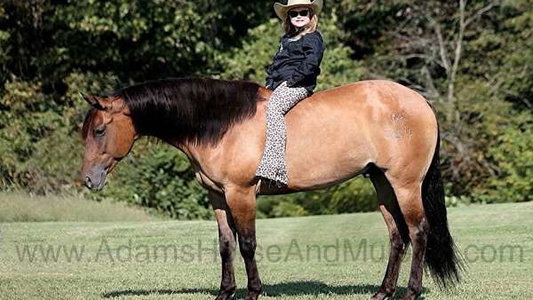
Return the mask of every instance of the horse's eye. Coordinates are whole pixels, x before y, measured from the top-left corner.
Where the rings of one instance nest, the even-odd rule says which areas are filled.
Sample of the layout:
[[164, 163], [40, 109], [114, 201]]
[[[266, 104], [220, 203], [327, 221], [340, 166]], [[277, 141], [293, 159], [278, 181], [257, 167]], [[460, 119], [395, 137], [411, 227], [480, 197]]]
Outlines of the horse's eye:
[[98, 137], [104, 136], [105, 134], [105, 127], [101, 127], [99, 128], [95, 128], [94, 131], [94, 135]]

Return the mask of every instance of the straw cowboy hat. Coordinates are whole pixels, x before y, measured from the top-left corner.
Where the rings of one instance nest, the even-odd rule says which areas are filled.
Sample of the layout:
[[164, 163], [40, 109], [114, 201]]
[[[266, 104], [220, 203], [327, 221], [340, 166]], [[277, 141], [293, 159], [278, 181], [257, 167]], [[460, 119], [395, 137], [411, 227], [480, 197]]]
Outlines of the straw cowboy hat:
[[297, 6], [307, 6], [311, 8], [316, 15], [318, 15], [322, 9], [323, 5], [323, 0], [313, 0], [315, 1], [307, 0], [288, 0], [287, 6], [277, 2], [274, 5], [274, 9], [278, 17], [282, 20], [286, 20], [287, 16], [289, 10]]

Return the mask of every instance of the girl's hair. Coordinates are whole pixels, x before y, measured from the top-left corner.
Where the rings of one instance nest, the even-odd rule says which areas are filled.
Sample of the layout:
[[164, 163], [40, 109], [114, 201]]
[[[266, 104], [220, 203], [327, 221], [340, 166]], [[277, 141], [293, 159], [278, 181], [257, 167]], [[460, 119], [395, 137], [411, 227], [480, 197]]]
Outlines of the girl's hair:
[[289, 35], [293, 40], [297, 40], [299, 39], [306, 34], [316, 31], [318, 28], [318, 17], [311, 8], [307, 8], [309, 9], [310, 17], [310, 21], [307, 25], [300, 29], [298, 29], [291, 23], [291, 19], [289, 15], [287, 15], [287, 17], [283, 23], [283, 25], [285, 33]]

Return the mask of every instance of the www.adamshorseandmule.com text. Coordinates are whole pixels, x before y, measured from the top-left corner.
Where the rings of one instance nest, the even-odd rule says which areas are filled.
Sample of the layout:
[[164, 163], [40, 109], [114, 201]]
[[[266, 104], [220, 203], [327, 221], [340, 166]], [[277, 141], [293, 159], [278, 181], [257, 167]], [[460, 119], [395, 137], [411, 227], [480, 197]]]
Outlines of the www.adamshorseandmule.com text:
[[[220, 261], [218, 240], [199, 240], [193, 243], [177, 244], [150, 244], [139, 242], [133, 239], [114, 241], [109, 238], [102, 238], [97, 247], [80, 244], [24, 243], [19, 244], [3, 245], [9, 251], [14, 251], [16, 259], [22, 263], [34, 263], [38, 262], [53, 263], [97, 263], [101, 262], [122, 263], [204, 263]], [[335, 262], [387, 262], [389, 244], [381, 242], [370, 242], [365, 239], [334, 239], [329, 243], [311, 244], [292, 238], [288, 243], [257, 246], [256, 255], [257, 262], [280, 263], [291, 261], [337, 263]], [[470, 244], [461, 246], [461, 251], [465, 260], [470, 263], [481, 262], [485, 263], [502, 262], [513, 262], [522, 263], [525, 259], [524, 255], [526, 251], [522, 245], [503, 244], [499, 245], [491, 244]]]

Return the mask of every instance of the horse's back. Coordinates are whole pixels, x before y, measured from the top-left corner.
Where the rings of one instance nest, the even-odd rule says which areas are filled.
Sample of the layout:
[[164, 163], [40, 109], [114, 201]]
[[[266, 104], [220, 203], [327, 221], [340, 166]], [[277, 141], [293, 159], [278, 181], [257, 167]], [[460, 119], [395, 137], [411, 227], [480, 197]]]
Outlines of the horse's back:
[[300, 104], [305, 105], [306, 100], [310, 105], [315, 105], [319, 102], [328, 101], [323, 105], [330, 106], [334, 106], [339, 105], [345, 109], [352, 108], [356, 111], [360, 111], [364, 108], [368, 108], [373, 111], [380, 110], [387, 112], [392, 110], [397, 112], [402, 111], [407, 114], [418, 114], [422, 111], [425, 114], [430, 113], [429, 106], [426, 100], [417, 92], [407, 87], [392, 81], [382, 80], [366, 80], [331, 89], [317, 92]]

